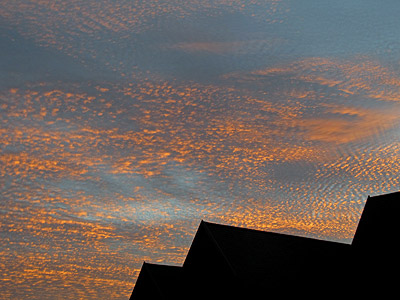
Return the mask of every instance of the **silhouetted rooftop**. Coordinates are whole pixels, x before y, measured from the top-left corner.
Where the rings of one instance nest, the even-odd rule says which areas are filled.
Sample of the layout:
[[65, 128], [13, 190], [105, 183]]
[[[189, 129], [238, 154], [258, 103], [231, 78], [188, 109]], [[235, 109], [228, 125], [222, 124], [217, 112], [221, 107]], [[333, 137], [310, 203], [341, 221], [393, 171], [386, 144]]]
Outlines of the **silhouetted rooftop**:
[[370, 197], [368, 197], [352, 243], [356, 247], [362, 247], [366, 250], [372, 250], [373, 247], [375, 252], [378, 244], [380, 249], [385, 246], [386, 251], [396, 248], [395, 245], [398, 245], [396, 237], [399, 231], [400, 194], [400, 192]]
[[[149, 299], [190, 299], [195, 295], [207, 299], [249, 299], [267, 291], [269, 293], [278, 292], [281, 297], [308, 296], [315, 295], [317, 289], [332, 296], [339, 297], [344, 294], [355, 296], [367, 295], [370, 290], [378, 288], [393, 280], [388, 271], [399, 263], [397, 256], [398, 215], [400, 203], [400, 192], [377, 196], [368, 198], [351, 245], [328, 241], [236, 227], [201, 221], [182, 268], [144, 263], [131, 297], [132, 300]], [[366, 287], [362, 289], [357, 287], [356, 281], [360, 282]], [[374, 269], [379, 269], [379, 276], [374, 275]]]
[[135, 287], [130, 299], [136, 299], [136, 297], [140, 298], [145, 294], [147, 299], [176, 299], [179, 291], [176, 287], [177, 283], [182, 282], [183, 278], [183, 268], [178, 266], [173, 266], [157, 264], [148, 263], [144, 262]]
[[207, 259], [210, 255], [204, 255], [204, 251], [197, 251], [198, 245], [196, 239], [200, 239], [201, 243], [205, 243], [207, 238], [215, 245], [216, 251], [220, 253], [233, 274], [237, 276], [245, 276], [258, 275], [261, 273], [270, 273], [275, 269], [279, 269], [284, 265], [297, 265], [305, 263], [307, 259], [311, 259], [317, 255], [332, 256], [336, 256], [341, 253], [350, 249], [350, 245], [339, 243], [309, 238], [243, 228], [218, 224], [202, 221], [200, 225], [194, 241], [183, 266], [187, 269], [193, 263], [192, 260], [200, 260]]

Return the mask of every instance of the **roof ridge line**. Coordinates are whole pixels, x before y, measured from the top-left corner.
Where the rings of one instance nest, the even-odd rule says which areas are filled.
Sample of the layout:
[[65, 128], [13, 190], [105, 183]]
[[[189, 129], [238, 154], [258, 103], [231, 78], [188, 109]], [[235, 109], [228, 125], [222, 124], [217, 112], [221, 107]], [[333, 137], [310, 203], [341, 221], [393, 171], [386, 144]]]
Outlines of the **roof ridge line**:
[[209, 224], [212, 226], [216, 226], [234, 229], [235, 230], [240, 230], [244, 231], [260, 233], [260, 234], [267, 235], [279, 236], [279, 237], [295, 239], [318, 241], [322, 242], [340, 244], [348, 244], [346, 243], [337, 241], [333, 241], [321, 238], [301, 235], [297, 234], [293, 234], [281, 232], [271, 231], [260, 229], [250, 228], [232, 225], [218, 223], [201, 220], [201, 224], [207, 225]]
[[375, 198], [380, 198], [389, 196], [393, 196], [397, 194], [400, 194], [400, 191], [396, 191], [392, 192], [388, 192], [384, 194], [372, 195], [373, 196], [369, 195], [368, 194], [368, 198], [366, 199]]
[[237, 276], [237, 272], [235, 270], [233, 266], [225, 254], [220, 246], [209, 228], [208, 229], [207, 222], [201, 221], [201, 222], [206, 231], [206, 232], [209, 236], [217, 248], [217, 249], [223, 257], [226, 262], [228, 265], [228, 266], [235, 276]]

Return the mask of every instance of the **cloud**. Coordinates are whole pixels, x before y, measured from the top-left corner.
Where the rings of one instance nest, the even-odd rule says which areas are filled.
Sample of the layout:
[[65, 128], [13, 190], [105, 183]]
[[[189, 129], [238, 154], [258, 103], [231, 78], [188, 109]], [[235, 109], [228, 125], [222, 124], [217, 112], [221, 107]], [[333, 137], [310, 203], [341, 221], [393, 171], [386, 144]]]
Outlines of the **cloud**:
[[276, 47], [285, 43], [284, 39], [277, 38], [273, 39], [257, 39], [245, 40], [223, 41], [205, 41], [183, 42], [177, 43], [169, 46], [169, 48], [187, 52], [195, 54], [198, 53], [205, 53], [222, 55], [225, 54], [229, 54], [244, 55], [264, 53], [264, 52], [271, 51]]
[[370, 137], [393, 127], [398, 121], [399, 110], [395, 111], [390, 110], [370, 109], [351, 106], [330, 105], [326, 105], [326, 109], [320, 118], [307, 118], [299, 120], [299, 124], [305, 131], [305, 137], [310, 140], [314, 140], [339, 144], [353, 142]]
[[264, 84], [274, 78], [281, 78], [286, 80], [290, 80], [300, 86], [309, 86], [309, 89], [313, 89], [315, 84], [335, 90], [340, 97], [347, 98], [353, 96], [359, 96], [380, 101], [385, 101], [396, 102], [400, 101], [400, 75], [393, 69], [368, 56], [357, 56], [347, 59], [329, 58], [315, 57], [307, 58], [284, 64], [248, 72], [238, 72], [227, 74], [223, 78], [227, 80], [235, 80], [244, 83], [258, 85], [262, 88]]

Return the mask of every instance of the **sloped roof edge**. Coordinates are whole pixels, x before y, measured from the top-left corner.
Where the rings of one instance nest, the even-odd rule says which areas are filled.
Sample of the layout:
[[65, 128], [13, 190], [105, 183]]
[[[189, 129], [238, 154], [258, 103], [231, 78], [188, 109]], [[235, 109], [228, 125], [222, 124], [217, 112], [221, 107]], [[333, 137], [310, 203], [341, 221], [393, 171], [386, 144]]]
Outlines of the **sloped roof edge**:
[[210, 232], [211, 235], [212, 233], [212, 227], [223, 227], [228, 230], [246, 231], [246, 232], [268, 236], [267, 235], [273, 236], [279, 238], [279, 237], [291, 239], [295, 239], [307, 241], [319, 241], [323, 243], [336, 244], [340, 244], [348, 245], [348, 243], [337, 241], [333, 241], [311, 237], [304, 236], [284, 233], [269, 231], [262, 230], [249, 228], [237, 226], [224, 224], [211, 222], [202, 220], [200, 225], [202, 225], [207, 226], [207, 227]]
[[213, 242], [216, 247], [222, 256], [233, 273], [233, 274], [237, 275], [237, 273], [235, 269], [232, 264], [228, 258], [225, 254], [220, 245], [215, 237], [212, 233], [212, 230], [210, 229], [210, 225], [214, 223], [207, 222], [203, 220], [201, 220], [199, 227], [200, 229], [201, 225], [205, 230], [208, 235]]
[[370, 246], [374, 244], [377, 248], [380, 243], [389, 243], [394, 241], [392, 237], [396, 235], [397, 222], [398, 218], [398, 213], [400, 209], [400, 191], [374, 196], [368, 196], [366, 201], [354, 235], [352, 245], [357, 247], [360, 245], [367, 245], [364, 243], [372, 243]]

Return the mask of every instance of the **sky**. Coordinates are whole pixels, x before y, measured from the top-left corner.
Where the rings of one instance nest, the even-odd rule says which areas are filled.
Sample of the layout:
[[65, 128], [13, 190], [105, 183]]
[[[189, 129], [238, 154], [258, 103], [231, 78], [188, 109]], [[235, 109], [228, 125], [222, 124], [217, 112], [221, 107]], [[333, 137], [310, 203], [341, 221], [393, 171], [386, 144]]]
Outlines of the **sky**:
[[397, 0], [342, 0], [330, 1], [308, 0], [145, 0], [0, 0], [0, 299], [129, 299], [143, 261], [175, 265], [182, 264], [201, 220], [345, 243], [351, 242], [367, 197], [399, 190], [400, 152], [400, 18], [400, 5]]

